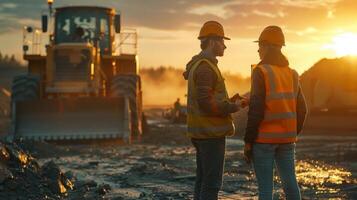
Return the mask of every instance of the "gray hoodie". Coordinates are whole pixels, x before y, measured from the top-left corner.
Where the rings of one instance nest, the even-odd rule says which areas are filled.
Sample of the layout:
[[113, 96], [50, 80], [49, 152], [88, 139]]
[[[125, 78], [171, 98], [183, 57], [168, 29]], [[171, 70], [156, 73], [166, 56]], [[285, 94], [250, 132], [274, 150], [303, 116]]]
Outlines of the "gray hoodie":
[[[216, 86], [218, 78], [216, 74], [211, 68], [208, 63], [202, 61], [194, 73], [194, 79], [196, 86], [197, 100], [199, 107], [201, 111], [210, 116], [227, 116], [228, 114], [236, 112], [238, 110], [237, 106], [233, 103], [226, 101], [221, 102], [217, 102], [213, 97], [214, 93], [214, 89]], [[212, 63], [217, 64], [218, 60], [213, 55], [206, 51], [202, 51], [202, 52], [195, 56], [190, 60], [186, 66], [186, 70], [183, 74], [185, 80], [188, 80], [188, 76], [192, 67], [197, 60], [202, 59], [209, 59]]]

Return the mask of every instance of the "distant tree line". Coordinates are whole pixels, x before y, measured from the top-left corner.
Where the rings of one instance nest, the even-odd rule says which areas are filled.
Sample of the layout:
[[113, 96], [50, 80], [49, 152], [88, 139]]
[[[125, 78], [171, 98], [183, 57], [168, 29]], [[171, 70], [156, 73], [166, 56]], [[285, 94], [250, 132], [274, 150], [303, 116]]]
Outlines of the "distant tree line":
[[15, 55], [11, 54], [13, 55], [2, 54], [0, 51], [0, 68], [5, 68], [16, 67], [20, 67], [22, 66], [20, 62], [15, 58]]

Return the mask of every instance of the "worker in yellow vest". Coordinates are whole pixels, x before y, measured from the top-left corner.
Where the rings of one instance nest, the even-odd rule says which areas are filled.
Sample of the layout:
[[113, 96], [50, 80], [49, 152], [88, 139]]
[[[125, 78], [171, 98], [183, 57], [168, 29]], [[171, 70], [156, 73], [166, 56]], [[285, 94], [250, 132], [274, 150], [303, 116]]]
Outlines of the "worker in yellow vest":
[[254, 169], [257, 179], [260, 200], [271, 200], [273, 195], [273, 169], [276, 164], [282, 182], [285, 195], [287, 200], [300, 200], [301, 196], [295, 173], [295, 143], [297, 140], [297, 135], [301, 132], [306, 116], [307, 110], [305, 101], [302, 90], [300, 86], [298, 73], [293, 69], [289, 67], [289, 63], [286, 57], [282, 54], [281, 49], [285, 44], [284, 34], [279, 26], [268, 26], [262, 32], [258, 40], [259, 48], [260, 63], [253, 69], [252, 76], [252, 82], [249, 106], [248, 121], [246, 130], [244, 154], [248, 161], [252, 160]]
[[226, 89], [223, 77], [217, 65], [218, 61], [215, 57], [220, 57], [224, 55], [225, 45], [223, 40], [230, 40], [224, 34], [223, 28], [221, 24], [215, 21], [208, 21], [202, 27], [198, 38], [201, 42], [201, 47], [202, 51], [189, 62], [183, 75], [188, 82], [187, 107], [187, 127], [188, 125], [187, 135], [191, 140], [196, 150], [196, 162], [197, 166], [196, 173], [196, 179], [194, 197], [195, 200], [214, 200], [218, 199], [218, 193], [222, 184], [222, 177], [224, 165], [225, 147], [225, 137], [234, 135], [235, 130], [230, 113], [236, 112], [239, 108], [239, 104], [234, 103], [236, 99], [240, 95], [234, 95], [235, 98], [229, 99]]

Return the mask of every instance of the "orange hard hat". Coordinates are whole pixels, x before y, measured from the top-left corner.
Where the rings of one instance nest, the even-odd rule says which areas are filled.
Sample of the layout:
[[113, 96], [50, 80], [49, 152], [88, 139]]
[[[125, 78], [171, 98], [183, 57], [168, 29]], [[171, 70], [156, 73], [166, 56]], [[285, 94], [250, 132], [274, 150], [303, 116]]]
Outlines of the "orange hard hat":
[[202, 39], [208, 37], [220, 37], [227, 40], [230, 40], [230, 38], [226, 37], [224, 33], [223, 27], [219, 22], [215, 21], [207, 21], [202, 27], [200, 31], [198, 39]]
[[281, 28], [278, 26], [269, 26], [265, 28], [260, 35], [259, 40], [255, 41], [256, 42], [264, 42], [275, 45], [281, 46], [285, 46], [285, 38]]

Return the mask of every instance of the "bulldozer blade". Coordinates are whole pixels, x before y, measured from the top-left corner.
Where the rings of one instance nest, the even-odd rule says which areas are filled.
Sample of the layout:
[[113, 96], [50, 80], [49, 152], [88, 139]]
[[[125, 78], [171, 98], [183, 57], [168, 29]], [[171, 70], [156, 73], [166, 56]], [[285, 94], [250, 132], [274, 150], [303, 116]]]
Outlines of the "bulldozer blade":
[[122, 139], [126, 142], [130, 142], [130, 137], [131, 133], [130, 126], [130, 117], [129, 103], [128, 99], [122, 98], [109, 98], [88, 97], [84, 98], [50, 99], [44, 99], [32, 101], [27, 101], [17, 102], [12, 105], [12, 133], [15, 140], [21, 138], [35, 140], [45, 140], [49, 141], [54, 140], [103, 139], [109, 139], [111, 138]]

